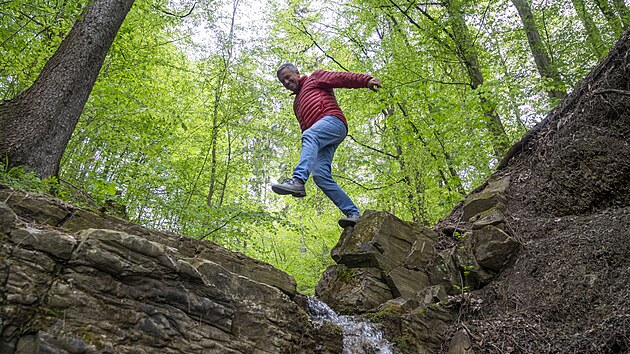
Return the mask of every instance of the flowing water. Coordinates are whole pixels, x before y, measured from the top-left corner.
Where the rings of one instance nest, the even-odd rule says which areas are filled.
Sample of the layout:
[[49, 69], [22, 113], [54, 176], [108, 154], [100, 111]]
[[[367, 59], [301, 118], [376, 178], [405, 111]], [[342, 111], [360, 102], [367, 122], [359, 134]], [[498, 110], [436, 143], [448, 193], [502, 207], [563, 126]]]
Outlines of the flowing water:
[[346, 354], [393, 354], [398, 353], [394, 345], [385, 339], [381, 330], [374, 324], [364, 319], [343, 315], [338, 315], [327, 305], [323, 302], [313, 297], [309, 297], [308, 302], [309, 313], [313, 322], [317, 325], [321, 325], [327, 322], [335, 324], [341, 327], [344, 335], [343, 344], [343, 353]]

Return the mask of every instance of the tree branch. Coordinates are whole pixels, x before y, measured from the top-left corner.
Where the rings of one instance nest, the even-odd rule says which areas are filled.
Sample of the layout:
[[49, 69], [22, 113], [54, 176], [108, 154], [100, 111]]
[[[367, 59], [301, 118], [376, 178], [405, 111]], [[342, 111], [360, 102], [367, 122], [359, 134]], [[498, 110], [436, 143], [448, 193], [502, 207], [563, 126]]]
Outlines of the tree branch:
[[301, 24], [300, 24], [302, 28], [301, 31], [302, 32], [308, 36], [316, 47], [328, 58], [332, 60], [340, 67], [347, 72], [349, 72], [350, 71], [346, 68], [333, 57], [326, 52], [317, 42], [313, 36], [309, 33], [305, 25]]
[[368, 145], [362, 143], [356, 140], [352, 135], [348, 134], [347, 136], [351, 138], [354, 142], [366, 148], [379, 153], [390, 157], [395, 159], [399, 159], [399, 156], [394, 155], [381, 150], [375, 148]]
[[423, 78], [425, 77], [420, 76], [420, 79], [404, 82], [394, 86], [389, 86], [390, 89], [408, 85], [419, 82], [430, 82], [445, 85], [458, 85], [469, 86], [469, 83], [461, 82], [450, 82], [438, 80]]
[[41, 22], [36, 20], [33, 16], [29, 16], [29, 15], [21, 11], [18, 11], [21, 15], [27, 18], [31, 21], [34, 22], [39, 25], [43, 27], [47, 27], [46, 25]]
[[[456, 43], [456, 41], [453, 34], [449, 32], [449, 31], [424, 9], [423, 9], [418, 6], [414, 7], [423, 15], [438, 27], [452, 40]], [[404, 10], [396, 3], [393, 0], [389, 0], [390, 3], [396, 7], [398, 11], [404, 15], [410, 23], [418, 29], [418, 30], [423, 31], [422, 27], [408, 14], [408, 10]], [[455, 52], [449, 45], [436, 35], [431, 35], [436, 41], [452, 51]]]
[[231, 217], [222, 224], [216, 228], [212, 230], [201, 238], [202, 240], [209, 236], [215, 232], [223, 228], [227, 225], [233, 220], [242, 214], [242, 212], [239, 212], [235, 214], [235, 215]]
[[365, 190], [370, 191], [385, 189], [402, 182], [405, 182], [405, 179], [403, 178], [395, 182], [388, 185], [375, 187], [368, 187], [350, 178], [341, 175], [333, 174], [334, 178], [338, 179], [342, 179], [350, 182], [356, 185]]
[[94, 204], [98, 204], [98, 201], [87, 192], [83, 190], [83, 189], [76, 186], [70, 182], [61, 178], [59, 178], [59, 181], [68, 185], [75, 189], [82, 194], [92, 201]]
[[184, 18], [190, 15], [196, 6], [197, 5], [197, 1], [195, 1], [195, 2], [190, 9], [185, 15], [180, 15], [173, 13], [170, 12], [160, 8], [156, 5], [153, 6], [155, 9], [161, 12], [170, 16], [181, 18]]

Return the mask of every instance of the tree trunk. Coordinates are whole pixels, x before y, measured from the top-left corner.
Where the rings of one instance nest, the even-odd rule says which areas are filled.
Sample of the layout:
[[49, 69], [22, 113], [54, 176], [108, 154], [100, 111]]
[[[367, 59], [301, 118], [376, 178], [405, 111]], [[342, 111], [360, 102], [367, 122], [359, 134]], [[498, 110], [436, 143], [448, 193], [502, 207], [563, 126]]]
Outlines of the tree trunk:
[[[224, 89], [230, 73], [230, 68], [233, 57], [233, 51], [234, 27], [239, 1], [240, 0], [234, 0], [233, 5], [230, 30], [228, 36], [228, 42], [225, 44], [223, 56], [223, 70], [215, 91], [215, 98], [212, 122], [212, 130], [213, 130], [211, 142], [212, 148], [212, 154], [209, 191], [207, 197], [207, 206], [212, 207], [212, 202], [215, 191], [215, 186], [218, 182], [217, 170], [218, 164], [217, 155], [218, 133], [221, 125], [227, 124], [227, 118], [223, 113], [223, 120], [218, 123], [219, 109], [223, 95]], [[219, 204], [217, 207], [221, 206], [223, 202], [226, 186], [225, 183], [222, 187]], [[228, 170], [226, 168], [225, 179], [227, 181]], [[228, 143], [229, 141], [229, 128], [227, 128], [228, 132]]]
[[609, 5], [608, 0], [594, 0], [596, 4], [606, 19], [609, 25], [616, 35], [621, 35], [623, 28], [620, 18], [616, 15]]
[[457, 47], [457, 52], [456, 54], [461, 62], [465, 67], [469, 77], [471, 88], [478, 93], [481, 105], [486, 121], [487, 128], [493, 139], [492, 143], [495, 154], [498, 158], [502, 157], [509, 147], [507, 135], [500, 117], [495, 108], [495, 104], [484, 95], [479, 89], [484, 84], [484, 78], [480, 68], [477, 50], [474, 46], [474, 42], [464, 18], [461, 9], [455, 6], [451, 0], [445, 2], [446, 8], [450, 18], [452, 31], [452, 37]]
[[550, 98], [555, 99], [563, 99], [566, 95], [566, 91], [564, 85], [556, 68], [552, 65], [550, 57], [542, 41], [529, 4], [528, 0], [511, 0], [516, 8], [522, 21], [529, 45], [536, 64], [537, 69], [541, 77], [548, 80], [551, 84], [550, 88], [546, 83], [544, 86], [546, 91]]
[[619, 16], [620, 17], [623, 24], [624, 29], [628, 29], [630, 26], [630, 11], [623, 0], [613, 0], [613, 5]]
[[584, 0], [572, 0], [572, 3], [581, 20], [586, 31], [588, 44], [591, 48], [597, 59], [603, 58], [606, 53], [605, 46], [600, 34], [599, 30], [595, 24], [591, 15], [585, 5]]
[[8, 167], [23, 166], [43, 178], [58, 175], [60, 161], [90, 93], [109, 49], [134, 0], [94, 0], [85, 10], [82, 17], [75, 24], [56, 52], [45, 65], [42, 71], [31, 87], [15, 98], [0, 105], [0, 156], [8, 158]]

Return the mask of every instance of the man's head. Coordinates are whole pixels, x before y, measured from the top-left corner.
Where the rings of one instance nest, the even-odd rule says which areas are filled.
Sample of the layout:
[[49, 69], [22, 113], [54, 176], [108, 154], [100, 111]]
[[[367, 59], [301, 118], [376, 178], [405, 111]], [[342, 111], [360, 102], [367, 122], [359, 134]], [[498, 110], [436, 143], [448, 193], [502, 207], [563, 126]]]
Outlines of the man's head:
[[300, 76], [299, 71], [295, 65], [290, 63], [285, 63], [280, 66], [277, 71], [277, 77], [286, 89], [293, 91], [295, 93], [299, 92], [300, 86], [299, 82]]

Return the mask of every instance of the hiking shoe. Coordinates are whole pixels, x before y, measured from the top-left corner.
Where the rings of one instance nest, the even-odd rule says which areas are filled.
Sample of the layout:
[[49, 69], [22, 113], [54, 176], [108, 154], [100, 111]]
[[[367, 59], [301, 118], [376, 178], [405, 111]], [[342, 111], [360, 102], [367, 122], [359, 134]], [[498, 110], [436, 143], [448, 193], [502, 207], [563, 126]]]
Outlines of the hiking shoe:
[[300, 198], [306, 196], [306, 193], [304, 185], [299, 179], [295, 178], [289, 178], [284, 180], [281, 184], [272, 184], [272, 191], [278, 194], [282, 195], [286, 195], [290, 194], [294, 197], [298, 197]]
[[360, 215], [352, 215], [339, 219], [338, 223], [340, 227], [344, 228], [344, 229], [348, 227], [355, 226], [360, 217]]

